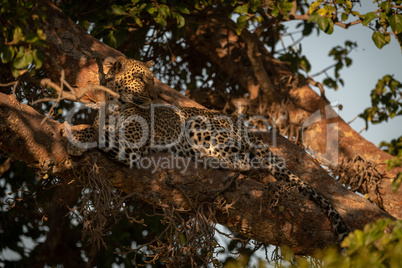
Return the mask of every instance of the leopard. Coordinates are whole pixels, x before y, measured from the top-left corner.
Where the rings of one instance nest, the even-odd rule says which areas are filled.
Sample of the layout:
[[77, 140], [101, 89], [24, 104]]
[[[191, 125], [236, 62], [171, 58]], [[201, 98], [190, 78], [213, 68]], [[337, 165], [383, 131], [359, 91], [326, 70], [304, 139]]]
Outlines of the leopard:
[[302, 180], [289, 169], [254, 132], [249, 130], [244, 122], [235, 117], [212, 109], [192, 107], [179, 107], [172, 105], [164, 105], [156, 103], [157, 94], [154, 83], [154, 76], [150, 69], [153, 65], [153, 61], [143, 62], [121, 56], [116, 61], [105, 76], [106, 87], [119, 95], [106, 94], [104, 109], [100, 109], [92, 126], [75, 132], [68, 145], [68, 153], [74, 156], [78, 156], [89, 150], [87, 143], [96, 143], [96, 147], [105, 152], [111, 158], [131, 167], [136, 167], [141, 158], [151, 153], [170, 153], [176, 156], [185, 157], [192, 159], [202, 160], [208, 168], [225, 168], [233, 171], [246, 172], [256, 169], [266, 170], [279, 181], [283, 181], [296, 189], [301, 195], [314, 202], [323, 212], [329, 220], [335, 237], [339, 244], [348, 235], [349, 230], [332, 203], [318, 191]]

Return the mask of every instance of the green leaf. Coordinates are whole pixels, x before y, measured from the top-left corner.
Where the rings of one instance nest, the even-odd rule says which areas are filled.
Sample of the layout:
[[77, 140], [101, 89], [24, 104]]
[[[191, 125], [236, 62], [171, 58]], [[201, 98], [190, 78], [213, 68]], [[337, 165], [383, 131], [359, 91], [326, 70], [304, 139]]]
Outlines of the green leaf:
[[163, 27], [165, 27], [167, 24], [166, 20], [160, 15], [162, 14], [157, 14], [159, 15], [154, 18], [155, 22]]
[[372, 36], [372, 38], [376, 46], [380, 49], [385, 45], [389, 43], [390, 41], [390, 35], [388, 34], [384, 34], [378, 31], [375, 31]]
[[181, 13], [186, 14], [190, 14], [190, 10], [188, 8], [184, 7], [179, 7], [178, 9]]
[[143, 26], [142, 22], [138, 16], [134, 16], [134, 19], [136, 23], [139, 27], [142, 27]]
[[257, 22], [257, 23], [261, 24], [264, 20], [263, 16], [259, 15], [255, 15], [257, 16], [251, 18], [251, 19], [253, 22]]
[[86, 29], [87, 31], [90, 26], [90, 24], [88, 20], [80, 20], [79, 23], [79, 25]]
[[344, 13], [342, 13], [341, 18], [342, 21], [346, 21], [348, 18], [348, 14]]
[[15, 54], [15, 51], [13, 46], [9, 46], [5, 45], [0, 47], [0, 52], [1, 58], [3, 63], [6, 63], [12, 60]]
[[300, 60], [300, 68], [307, 72], [307, 73], [310, 72], [311, 68], [311, 65], [308, 60], [304, 55]]
[[272, 10], [271, 12], [271, 16], [275, 18], [278, 17], [280, 9], [279, 11], [279, 8], [275, 5]]
[[12, 65], [11, 67], [11, 71], [13, 76], [16, 77], [20, 76], [22, 73], [22, 71], [13, 67]]
[[163, 18], [167, 18], [170, 14], [170, 10], [168, 6], [167, 5], [163, 5], [163, 4], [159, 6], [159, 10], [161, 15], [162, 15]]
[[390, 3], [386, 1], [383, 2], [378, 6], [384, 9], [385, 13], [388, 13], [390, 11], [391, 7]]
[[28, 43], [34, 43], [38, 41], [39, 39], [38, 37], [31, 32], [31, 33], [26, 34], [24, 38], [25, 39], [24, 41]]
[[332, 34], [334, 30], [334, 23], [332, 19], [331, 18], [327, 18], [329, 23], [329, 25], [326, 31], [324, 32], [327, 34]]
[[152, 15], [153, 14], [157, 11], [157, 8], [153, 5], [149, 5], [151, 6], [148, 6], [146, 10], [147, 10], [148, 13]]
[[262, 2], [261, 0], [252, 0], [254, 1], [249, 1], [249, 9], [251, 12], [252, 13], [256, 13], [261, 6]]
[[243, 15], [239, 16], [237, 20], [237, 25], [236, 32], [239, 36], [240, 35], [244, 27], [245, 28], [247, 26], [248, 16], [246, 15]]
[[36, 69], [42, 68], [41, 67], [44, 60], [44, 56], [43, 55], [39, 50], [35, 49], [33, 52], [33, 59], [35, 66]]
[[16, 44], [20, 41], [24, 39], [24, 35], [21, 28], [17, 26], [16, 26], [13, 32], [13, 42]]
[[345, 41], [345, 46], [348, 47], [353, 48], [357, 47], [357, 43], [355, 42], [351, 42], [350, 40], [346, 40], [348, 41]]
[[325, 5], [324, 8], [328, 11], [326, 12], [330, 15], [334, 13], [335, 11], [335, 7], [331, 5]]
[[247, 14], [248, 10], [248, 4], [244, 4], [246, 5], [237, 6], [234, 10], [235, 13], [243, 14]]
[[315, 27], [313, 23], [304, 23], [304, 28], [302, 32], [303, 36], [307, 36], [311, 34], [314, 27]]
[[320, 6], [323, 1], [322, 0], [318, 0], [316, 1], [310, 5], [309, 10], [309, 14], [311, 14]]
[[105, 37], [105, 43], [114, 48], [117, 48], [117, 39], [116, 39], [114, 31], [110, 31]]
[[282, 1], [283, 5], [282, 3], [282, 8], [285, 13], [290, 12], [292, 10], [293, 6], [293, 4], [289, 2]]
[[389, 17], [389, 23], [391, 27], [395, 34], [398, 34], [402, 32], [402, 15], [400, 14], [395, 14]]
[[19, 46], [18, 52], [17, 53], [16, 58], [20, 58], [21, 57], [25, 54], [25, 50], [24, 46]]
[[33, 58], [32, 52], [26, 52], [25, 54], [20, 57], [16, 57], [13, 62], [13, 67], [17, 69], [22, 69], [26, 67], [32, 62]]
[[347, 57], [345, 59], [346, 66], [349, 67], [352, 63], [352, 59], [351, 59]]
[[402, 33], [397, 35], [396, 36], [397, 41], [398, 40], [401, 50], [402, 50]]
[[319, 13], [314, 13], [310, 15], [308, 19], [308, 22], [314, 22], [318, 23], [318, 21], [321, 16], [319, 15], [317, 14]]
[[326, 15], [328, 12], [328, 10], [324, 8], [320, 8], [322, 9], [317, 10], [317, 13], [321, 16], [326, 16]]
[[182, 28], [185, 24], [185, 20], [184, 17], [179, 14], [176, 14], [177, 24], [178, 24], [178, 28]]
[[327, 17], [320, 16], [317, 21], [318, 26], [322, 31], [326, 31], [326, 29], [327, 29], [329, 25], [329, 21]]
[[126, 12], [124, 7], [122, 6], [116, 5], [112, 5], [111, 9], [111, 13], [115, 15], [124, 15]]
[[360, 13], [357, 11], [352, 11], [351, 14], [356, 16], [360, 17]]
[[143, 10], [148, 6], [146, 5], [148, 4], [144, 3], [142, 4], [141, 5], [141, 6], [135, 8], [139, 11], [138, 12], [144, 11]]
[[372, 12], [368, 12], [370, 13], [365, 14], [365, 16], [362, 22], [363, 25], [366, 26], [367, 26], [370, 21], [377, 17], [376, 13]]
[[380, 18], [379, 23], [382, 26], [388, 26], [389, 22], [388, 23], [389, 18], [386, 13], [382, 12], [380, 12], [379, 17]]

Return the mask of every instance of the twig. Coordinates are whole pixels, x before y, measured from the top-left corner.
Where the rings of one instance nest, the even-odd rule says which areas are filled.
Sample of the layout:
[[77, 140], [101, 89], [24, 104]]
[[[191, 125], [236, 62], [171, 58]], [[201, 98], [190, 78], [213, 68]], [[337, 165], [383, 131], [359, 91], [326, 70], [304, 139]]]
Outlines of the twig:
[[352, 26], [362, 23], [362, 21], [360, 20], [355, 20], [357, 21], [353, 21], [349, 23], [335, 22], [335, 25], [339, 26], [345, 29], [347, 29], [351, 26]]
[[[79, 101], [87, 92], [95, 90], [101, 90], [106, 92], [115, 97], [119, 97], [119, 94], [101, 85], [93, 85], [86, 87], [82, 89], [77, 93], [68, 83], [65, 79], [65, 73], [64, 70], [61, 71], [60, 86], [53, 82], [47, 78], [41, 80], [39, 85], [44, 87], [48, 86], [54, 88], [58, 93], [58, 98], [43, 98], [35, 101], [31, 104], [34, 105], [43, 102], [55, 102], [49, 110], [48, 115], [50, 116], [58, 103], [62, 100]], [[65, 84], [68, 89], [70, 89], [71, 93], [69, 92], [63, 91], [63, 87]], [[45, 122], [48, 117], [46, 117], [42, 120], [41, 125]]]
[[290, 13], [290, 15], [294, 16], [292, 17], [296, 16], [297, 8], [297, 1], [295, 0], [293, 2], [292, 0], [293, 7]]
[[84, 54], [90, 58], [91, 58], [95, 59], [98, 66], [98, 74], [100, 85], [106, 85], [106, 80], [103, 68], [103, 64], [101, 58], [100, 53], [89, 48], [84, 47], [80, 47], [79, 50]]
[[357, 116], [354, 117], [354, 118], [347, 123], [349, 125], [353, 122], [359, 117]]
[[337, 18], [338, 14], [338, 12], [336, 4], [334, 0], [331, 0], [331, 2], [333, 5], [335, 9], [334, 14], [332, 18], [334, 20]]
[[78, 101], [88, 92], [94, 90], [101, 90], [115, 97], [119, 97], [119, 94], [111, 90], [104, 86], [100, 85], [93, 85], [83, 88], [77, 93], [62, 92], [61, 87], [56, 84], [49, 79], [45, 78], [47, 79], [42, 79], [40, 83], [42, 87], [43, 86], [48, 86], [54, 88], [59, 94], [59, 98], [46, 98], [38, 100], [37, 100], [32, 104], [34, 104], [45, 101], [54, 101], [63, 100]]
[[15, 81], [4, 84], [0, 83], [0, 87], [4, 87], [13, 86], [13, 95], [15, 99], [16, 97], [16, 89], [18, 86], [21, 80], [21, 76], [19, 76]]
[[17, 79], [16, 81], [10, 82], [5, 84], [1, 83], [0, 82], [0, 87], [6, 87], [14, 85], [14, 86], [18, 83]]
[[319, 88], [321, 97], [327, 101], [328, 102], [329, 102], [325, 95], [325, 91], [322, 84], [314, 80], [310, 77], [307, 80], [307, 82], [311, 85]]
[[358, 134], [360, 134], [365, 130], [368, 128], [366, 127], [365, 127], [359, 131]]
[[[53, 111], [57, 104], [58, 103], [60, 102], [63, 90], [63, 87], [65, 75], [64, 68], [61, 72], [60, 93], [59, 92], [58, 97], [54, 104], [53, 104], [49, 110], [48, 114], [50, 117], [53, 113]], [[46, 121], [47, 117], [46, 117], [42, 120], [41, 124], [42, 124]], [[34, 103], [35, 105], [35, 102]]]

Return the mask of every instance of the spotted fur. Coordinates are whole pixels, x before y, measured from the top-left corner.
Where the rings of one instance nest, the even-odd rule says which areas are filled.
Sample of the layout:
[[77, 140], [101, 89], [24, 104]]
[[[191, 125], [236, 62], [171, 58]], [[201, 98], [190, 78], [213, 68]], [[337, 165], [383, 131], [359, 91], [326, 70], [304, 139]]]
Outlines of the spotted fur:
[[[172, 153], [179, 156], [202, 159], [207, 163], [218, 160], [221, 166], [235, 171], [248, 171], [256, 167], [252, 163], [258, 163], [258, 168], [263, 168], [269, 171], [276, 179], [284, 181], [296, 187], [300, 193], [317, 204], [323, 211], [330, 221], [334, 232], [340, 242], [348, 234], [349, 230], [331, 203], [316, 190], [302, 181], [288, 169], [268, 147], [252, 133], [245, 132], [244, 124], [238, 124], [237, 119], [213, 110], [194, 108], [180, 108], [169, 106], [152, 107], [152, 99], [156, 97], [152, 73], [149, 69], [151, 62], [145, 63], [120, 57], [106, 75], [107, 87], [120, 94], [119, 98], [107, 95], [105, 114], [97, 117], [93, 126], [75, 133], [75, 141], [68, 147], [70, 154], [80, 155], [87, 149], [76, 146], [78, 142], [85, 142], [98, 141], [100, 149], [108, 153], [111, 157], [132, 167], [137, 163], [140, 157], [150, 152], [161, 152]], [[105, 118], [103, 123], [100, 118]], [[183, 132], [183, 126], [187, 131]]]

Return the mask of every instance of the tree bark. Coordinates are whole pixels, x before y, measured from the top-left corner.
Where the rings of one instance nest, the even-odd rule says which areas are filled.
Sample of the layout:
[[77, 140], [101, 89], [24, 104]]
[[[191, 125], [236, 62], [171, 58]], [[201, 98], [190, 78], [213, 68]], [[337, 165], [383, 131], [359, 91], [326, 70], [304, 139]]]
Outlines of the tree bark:
[[[151, 169], [145, 170], [130, 169], [108, 158], [98, 150], [93, 150], [80, 157], [73, 157], [67, 154], [66, 149], [67, 140], [63, 135], [63, 125], [50, 119], [41, 124], [44, 117], [28, 106], [20, 103], [12, 97], [0, 94], [0, 149], [12, 154], [32, 167], [45, 173], [49, 173], [64, 179], [74, 178], [76, 171], [96, 163], [99, 167], [100, 176], [108, 179], [115, 188], [136, 196], [145, 202], [159, 207], [172, 206], [186, 213], [194, 213], [195, 209], [206, 204], [212, 204], [215, 208], [217, 221], [231, 229], [261, 242], [277, 245], [289, 245], [296, 253], [305, 254], [336, 242], [327, 219], [313, 203], [303, 200], [297, 195], [281, 197], [284, 205], [283, 213], [278, 207], [268, 205], [273, 192], [282, 187], [280, 183], [272, 183], [273, 179], [261, 172], [240, 174], [223, 170], [205, 170], [198, 165], [194, 165], [185, 170], [159, 170], [154, 173]], [[55, 80], [59, 79], [61, 69], [66, 70], [66, 80], [73, 86], [79, 89], [92, 84], [98, 84], [98, 68], [95, 60], [86, 56], [82, 51], [97, 50], [105, 67], [122, 54], [92, 37], [66, 17], [57, 7], [47, 2], [47, 23], [44, 27], [47, 38], [47, 60], [44, 66], [50, 77]], [[297, 175], [319, 191], [332, 202], [350, 229], [362, 229], [364, 225], [381, 218], [390, 216], [358, 195], [348, 191], [333, 180], [308, 154], [279, 135], [264, 134], [263, 138], [269, 144], [274, 144], [272, 150], [280, 157], [284, 158], [289, 168]], [[200, 106], [157, 80], [156, 88], [163, 99], [180, 106]], [[95, 93], [87, 95], [87, 101], [98, 101], [100, 96]], [[156, 161], [169, 156], [159, 154], [150, 156]]]
[[[399, 172], [402, 172], [402, 168], [393, 168], [387, 171], [385, 162], [393, 157], [365, 139], [349, 126], [333, 109], [324, 96], [320, 96], [300, 77], [292, 73], [286, 65], [275, 60], [257, 38], [250, 37], [251, 33], [245, 34], [246, 28], [240, 37], [231, 29], [213, 21], [204, 20], [204, 25], [199, 27], [198, 31], [187, 38], [189, 43], [201, 58], [206, 58], [209, 62], [214, 62], [222, 68], [226, 74], [236, 80], [238, 84], [247, 89], [249, 93], [249, 102], [253, 101], [252, 96], [260, 95], [264, 105], [286, 110], [289, 115], [289, 123], [302, 126], [302, 142], [322, 163], [335, 169], [347, 161], [352, 161], [357, 155], [373, 165], [368, 171], [372, 173], [373, 178], [377, 172], [381, 177], [380, 181], [368, 182], [368, 187], [362, 187], [358, 190], [364, 194], [368, 194], [369, 199], [395, 217], [402, 219], [402, 186], [396, 193], [392, 192], [391, 185], [393, 180]], [[265, 89], [258, 86], [266, 84], [265, 80], [272, 81], [276, 75], [279, 79], [287, 77], [289, 81], [294, 81], [285, 95], [283, 91], [287, 87], [277, 87], [275, 93], [267, 95]], [[263, 63], [266, 71], [262, 74], [259, 68], [255, 68], [253, 62], [257, 56]], [[358, 175], [359, 171], [353, 168], [349, 168], [343, 173], [349, 177]], [[258, 46], [259, 56], [254, 55], [246, 49], [251, 46], [255, 50]], [[241, 54], [248, 56], [252, 67], [243, 60], [239, 60]], [[287, 95], [290, 101], [286, 103], [285, 107], [281, 107], [281, 103]], [[269, 77], [264, 79], [264, 75]]]
[[[101, 152], [95, 149], [79, 157], [72, 157], [66, 151], [67, 140], [63, 135], [63, 125], [49, 118], [42, 124], [44, 117], [29, 106], [20, 103], [11, 96], [0, 93], [0, 149], [23, 161], [36, 170], [53, 175], [65, 180], [76, 178], [76, 173], [97, 163], [99, 175], [111, 182], [115, 188], [158, 207], [174, 206], [177, 211], [192, 214], [200, 207], [206, 204], [212, 205], [216, 211], [216, 220], [232, 230], [261, 242], [277, 245], [289, 245], [297, 254], [311, 254], [317, 249], [336, 243], [329, 222], [323, 213], [312, 202], [304, 200], [296, 193], [280, 197], [280, 203], [284, 208], [283, 212], [276, 206], [269, 206], [272, 196], [282, 185], [272, 183], [272, 179], [263, 172], [240, 174], [223, 170], [208, 170], [194, 163], [186, 169], [169, 169], [153, 172], [152, 168], [144, 169], [131, 169], [110, 159]], [[272, 145], [276, 139], [277, 147], [271, 147], [277, 155], [284, 158], [289, 168], [302, 179], [314, 187], [330, 200], [351, 229], [362, 229], [365, 224], [390, 216], [361, 197], [347, 190], [334, 181], [316, 162], [301, 149], [279, 135], [271, 136], [264, 133], [263, 140]], [[172, 156], [163, 154], [150, 155], [155, 163]], [[180, 161], [180, 157], [171, 161]]]

